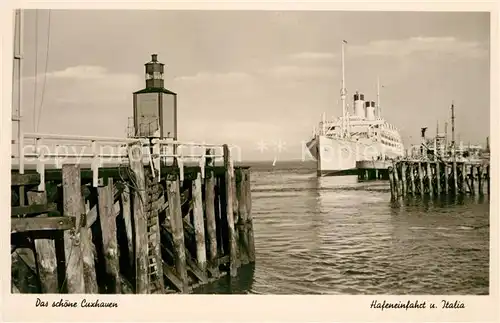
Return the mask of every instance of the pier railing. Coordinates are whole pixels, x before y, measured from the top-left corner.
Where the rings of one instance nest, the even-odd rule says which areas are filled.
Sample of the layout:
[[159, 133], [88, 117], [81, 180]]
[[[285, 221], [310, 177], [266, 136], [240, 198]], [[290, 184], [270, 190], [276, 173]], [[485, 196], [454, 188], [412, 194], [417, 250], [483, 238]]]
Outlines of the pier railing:
[[[79, 164], [82, 168], [89, 167], [93, 173], [93, 186], [97, 188], [99, 168], [108, 167], [115, 167], [122, 164], [128, 164], [131, 157], [128, 152], [128, 146], [138, 143], [141, 148], [142, 163], [150, 166], [152, 170], [159, 170], [162, 165], [176, 165], [179, 169], [181, 182], [184, 178], [184, 163], [199, 165], [203, 179], [205, 175], [204, 168], [207, 160], [211, 160], [215, 164], [224, 160], [224, 145], [178, 141], [169, 139], [147, 138], [127, 138], [86, 136], [51, 134], [35, 133], [25, 133], [20, 138], [21, 142], [15, 147], [21, 147], [21, 151], [14, 152], [12, 156], [12, 168], [18, 168], [20, 174], [24, 174], [25, 168], [35, 168], [41, 177], [39, 190], [44, 191], [44, 175], [46, 167], [61, 169], [63, 164]], [[229, 162], [233, 166], [233, 157], [240, 158], [240, 154], [232, 153]], [[229, 147], [230, 151], [237, 147]], [[156, 179], [160, 181], [161, 175]]]

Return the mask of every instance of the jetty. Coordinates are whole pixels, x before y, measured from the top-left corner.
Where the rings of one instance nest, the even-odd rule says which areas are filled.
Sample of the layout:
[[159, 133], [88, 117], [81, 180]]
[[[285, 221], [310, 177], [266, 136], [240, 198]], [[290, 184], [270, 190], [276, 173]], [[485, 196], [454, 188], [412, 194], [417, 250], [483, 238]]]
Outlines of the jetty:
[[154, 294], [185, 293], [226, 275], [237, 276], [240, 267], [255, 262], [255, 254], [251, 204], [250, 171], [249, 167], [234, 167], [236, 148], [228, 145], [186, 142], [178, 140], [177, 111], [177, 94], [164, 87], [164, 64], [159, 62], [155, 53], [145, 65], [145, 88], [133, 93], [133, 123], [127, 137], [104, 137], [38, 133], [36, 127], [32, 133], [24, 132], [22, 118], [22, 22], [23, 10], [17, 9], [16, 13], [14, 55], [14, 88], [18, 91], [12, 120], [18, 133], [12, 144], [11, 191], [11, 225], [12, 293], [19, 293]]
[[[186, 292], [228, 274], [236, 276], [241, 266], [255, 261], [251, 208], [250, 171], [245, 167], [233, 167], [229, 145], [211, 146], [198, 156], [199, 166], [182, 166], [185, 156], [162, 152], [184, 145], [203, 147], [208, 146], [171, 141], [128, 138], [115, 142], [122, 150], [112, 156], [120, 165], [110, 167], [101, 163], [109, 155], [100, 152], [91, 157], [91, 168], [82, 163], [66, 163], [47, 170], [43, 166], [51, 160], [76, 157], [70, 153], [44, 154], [39, 153], [36, 157], [37, 168], [28, 170], [13, 169], [11, 175], [12, 206], [11, 211], [11, 251], [13, 259], [13, 292], [28, 293], [163, 293]], [[109, 145], [111, 138], [79, 138], [71, 139], [95, 147], [104, 142]], [[37, 141], [54, 139], [54, 136], [38, 136]]]

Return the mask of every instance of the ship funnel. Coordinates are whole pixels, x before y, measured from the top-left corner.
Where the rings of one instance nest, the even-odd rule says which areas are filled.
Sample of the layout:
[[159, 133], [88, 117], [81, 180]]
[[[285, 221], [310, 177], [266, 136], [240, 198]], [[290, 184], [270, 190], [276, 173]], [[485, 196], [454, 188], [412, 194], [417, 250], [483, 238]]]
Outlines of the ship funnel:
[[364, 95], [357, 92], [354, 95], [354, 112], [355, 116], [357, 116], [361, 118], [363, 118], [365, 117], [364, 108]]
[[373, 101], [367, 101], [365, 102], [366, 118], [368, 120], [375, 120], [375, 102]]

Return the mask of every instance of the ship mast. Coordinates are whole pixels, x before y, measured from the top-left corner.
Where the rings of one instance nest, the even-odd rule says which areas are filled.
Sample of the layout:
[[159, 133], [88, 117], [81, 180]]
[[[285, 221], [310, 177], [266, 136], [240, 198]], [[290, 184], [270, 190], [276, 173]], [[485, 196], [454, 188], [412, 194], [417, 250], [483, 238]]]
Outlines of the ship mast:
[[342, 43], [341, 59], [342, 69], [342, 86], [341, 90], [342, 110], [342, 133], [341, 137], [343, 138], [346, 137], [346, 96], [345, 75], [345, 66], [344, 49], [344, 45], [347, 44], [347, 41], [343, 40]]
[[451, 109], [451, 114], [452, 132], [452, 155], [455, 160], [455, 155], [456, 154], [455, 149], [455, 120], [454, 107], [454, 103], [452, 100]]
[[380, 80], [378, 75], [377, 77], [377, 117], [381, 118], [380, 101]]

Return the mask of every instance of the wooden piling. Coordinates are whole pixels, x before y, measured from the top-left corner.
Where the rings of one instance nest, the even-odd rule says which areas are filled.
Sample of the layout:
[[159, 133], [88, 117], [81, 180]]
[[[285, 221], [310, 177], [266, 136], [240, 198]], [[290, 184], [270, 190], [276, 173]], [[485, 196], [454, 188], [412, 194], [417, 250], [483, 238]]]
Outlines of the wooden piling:
[[432, 198], [434, 194], [433, 191], [433, 185], [432, 181], [433, 177], [432, 170], [431, 162], [429, 160], [426, 164], [428, 181], [429, 191], [430, 198], [431, 196]]
[[460, 189], [462, 194], [466, 194], [466, 188], [467, 182], [466, 184], [467, 179], [466, 170], [466, 165], [464, 161], [460, 166], [461, 170], [461, 177], [460, 175], [461, 182], [460, 180], [461, 187]]
[[119, 267], [117, 238], [116, 219], [114, 212], [113, 183], [113, 179], [108, 177], [106, 185], [97, 188], [98, 194], [99, 216], [102, 234], [105, 269], [107, 276], [106, 285], [109, 293], [117, 294], [121, 293], [120, 276]]
[[483, 194], [483, 176], [482, 165], [478, 165], [477, 167], [478, 181], [478, 193], [481, 197]]
[[174, 247], [175, 267], [178, 277], [181, 281], [182, 285], [182, 291], [186, 293], [189, 289], [187, 272], [186, 261], [183, 220], [181, 207], [180, 190], [180, 185], [178, 175], [167, 175], [167, 179], [166, 183], [169, 206], [170, 229], [172, 234]]
[[248, 246], [247, 253], [249, 262], [255, 262], [255, 245], [253, 225], [252, 207], [251, 188], [251, 177], [250, 170], [246, 169], [244, 172], [245, 176], [244, 189], [246, 210], [247, 224]]
[[402, 192], [403, 196], [406, 196], [408, 192], [407, 191], [407, 182], [406, 169], [406, 165], [403, 161], [401, 164], [401, 170], [402, 188]]
[[418, 164], [418, 174], [420, 190], [420, 194], [422, 197], [425, 193], [424, 188], [424, 183], [423, 179], [424, 175], [423, 176], [422, 162], [419, 161]]
[[470, 173], [469, 177], [470, 185], [470, 193], [471, 195], [475, 195], [475, 191], [474, 180], [475, 180], [474, 175], [474, 165], [471, 165], [470, 168]]
[[201, 174], [202, 173], [198, 173], [196, 178], [192, 184], [193, 211], [193, 223], [195, 231], [196, 251], [196, 257], [197, 263], [201, 270], [205, 273], [207, 267], [207, 263], [205, 240], [204, 216], [203, 211], [202, 189]]
[[66, 264], [66, 277], [65, 281], [68, 293], [76, 293], [81, 294], [85, 293], [83, 262], [83, 257], [82, 250], [80, 246], [81, 241], [80, 237], [82, 222], [82, 214], [84, 214], [84, 210], [82, 210], [83, 203], [81, 195], [81, 178], [79, 165], [63, 165], [62, 170], [63, 202], [63, 215], [75, 218], [75, 229], [64, 231], [65, 258]]
[[226, 214], [228, 226], [229, 247], [230, 265], [230, 275], [234, 277], [237, 275], [237, 266], [236, 241], [234, 225], [233, 202], [233, 182], [232, 177], [234, 176], [233, 171], [233, 167], [231, 162], [230, 151], [228, 145], [223, 145], [224, 165], [225, 170], [226, 206]]
[[133, 230], [131, 208], [131, 195], [130, 188], [126, 184], [121, 194], [120, 195], [122, 215], [124, 221], [125, 227], [125, 231], [127, 239], [127, 247], [129, 263], [130, 268], [132, 268], [134, 264], [134, 249]]
[[437, 161], [436, 162], [436, 170], [435, 174], [436, 184], [436, 193], [438, 197], [441, 195], [441, 170], [440, 166], [441, 162], [439, 160]]
[[148, 293], [148, 265], [147, 242], [147, 230], [146, 205], [146, 190], [144, 170], [142, 159], [143, 159], [142, 148], [140, 144], [136, 144], [128, 147], [128, 152], [130, 168], [133, 175], [133, 197], [133, 218], [135, 237], [135, 294], [144, 294]]
[[248, 227], [247, 218], [248, 220], [247, 211], [247, 203], [246, 201], [247, 195], [245, 191], [246, 187], [245, 188], [246, 177], [245, 170], [241, 169], [237, 171], [236, 186], [236, 197], [238, 201], [238, 221], [237, 226], [239, 234], [239, 238], [240, 262], [243, 264], [249, 264], [248, 253]]
[[490, 192], [490, 167], [489, 163], [486, 167], [486, 175], [487, 189], [487, 193], [489, 196]]
[[391, 195], [391, 200], [395, 200], [397, 196], [395, 179], [394, 172], [394, 167], [392, 166], [391, 165], [388, 169], [389, 179]]
[[409, 166], [410, 175], [411, 185], [411, 192], [414, 197], [416, 193], [415, 180], [415, 176], [414, 171], [415, 173], [415, 168], [413, 163], [410, 163]]
[[444, 170], [444, 178], [445, 190], [445, 194], [449, 194], [449, 167], [448, 163], [445, 163], [443, 168]]
[[458, 193], [457, 170], [457, 162], [454, 160], [452, 164], [453, 178], [453, 194], [457, 194]]
[[[35, 253], [38, 264], [40, 285], [42, 293], [59, 293], [58, 284], [57, 268], [55, 247], [55, 243], [53, 239], [43, 239], [34, 239]], [[38, 204], [45, 205], [47, 204], [47, 199], [46, 192], [27, 192], [28, 205], [34, 205]], [[47, 214], [42, 214], [38, 217], [47, 217]]]
[[[208, 255], [208, 262], [211, 268], [209, 268], [213, 276], [219, 276], [218, 267], [216, 261], [218, 253], [217, 244], [216, 216], [215, 211], [215, 173], [211, 170], [206, 173], [205, 182], [205, 211], [207, 227]], [[209, 167], [214, 167], [214, 161], [207, 159], [206, 166]], [[214, 151], [213, 149], [207, 150], [207, 155], [213, 155]]]

